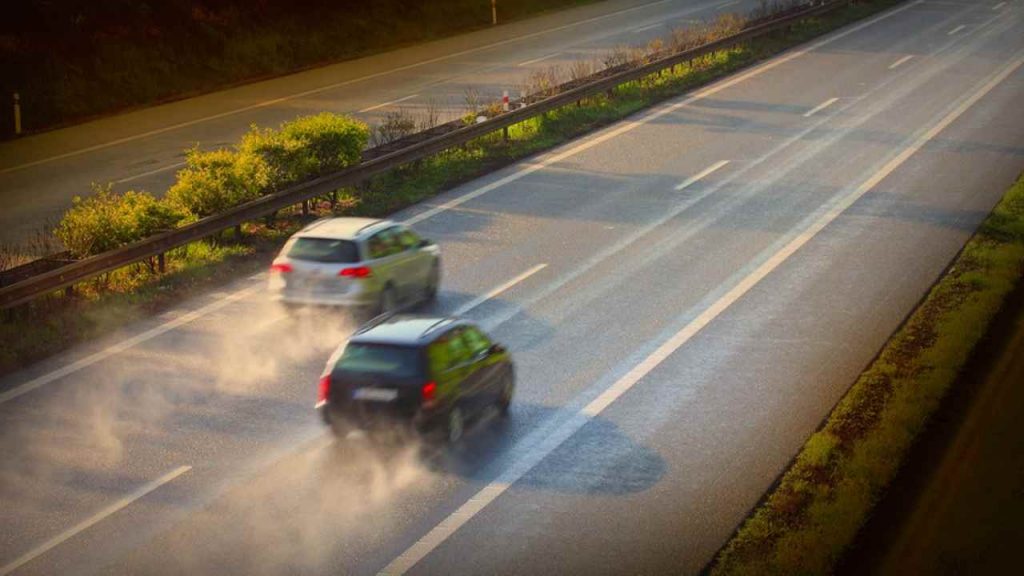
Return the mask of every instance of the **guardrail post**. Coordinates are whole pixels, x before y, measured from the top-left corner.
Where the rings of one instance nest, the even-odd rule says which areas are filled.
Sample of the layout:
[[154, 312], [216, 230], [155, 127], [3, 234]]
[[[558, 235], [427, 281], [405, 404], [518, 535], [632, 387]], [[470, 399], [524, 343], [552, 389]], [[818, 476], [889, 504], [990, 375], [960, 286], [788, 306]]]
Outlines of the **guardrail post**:
[[67, 298], [72, 298], [74, 295], [74, 285], [69, 285], [64, 288], [64, 296]]
[[309, 204], [308, 200], [303, 200], [302, 203], [302, 215], [304, 216], [308, 216], [309, 214]]
[[491, 0], [492, 23], [492, 25], [497, 25], [497, 21], [496, 0]]
[[158, 271], [162, 274], [166, 272], [166, 261], [165, 252], [160, 252], [157, 257], [157, 263]]
[[21, 135], [22, 130], [21, 119], [21, 115], [20, 96], [18, 92], [13, 93], [13, 104], [14, 126], [14, 131], [15, 135]]
[[236, 224], [235, 229], [235, 231], [236, 241], [240, 241], [242, 238], [242, 225], [240, 224]]

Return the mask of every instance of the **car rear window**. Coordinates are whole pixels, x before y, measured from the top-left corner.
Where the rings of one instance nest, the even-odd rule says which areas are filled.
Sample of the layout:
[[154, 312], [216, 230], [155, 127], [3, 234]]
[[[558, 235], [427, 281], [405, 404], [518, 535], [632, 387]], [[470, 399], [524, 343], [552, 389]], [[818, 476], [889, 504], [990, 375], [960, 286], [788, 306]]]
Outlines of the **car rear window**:
[[287, 257], [292, 259], [326, 263], [352, 263], [360, 261], [356, 243], [348, 240], [299, 237], [295, 242], [287, 254]]
[[344, 371], [362, 373], [387, 375], [397, 377], [413, 377], [421, 374], [421, 357], [419, 348], [398, 346], [383, 344], [349, 343], [335, 367]]

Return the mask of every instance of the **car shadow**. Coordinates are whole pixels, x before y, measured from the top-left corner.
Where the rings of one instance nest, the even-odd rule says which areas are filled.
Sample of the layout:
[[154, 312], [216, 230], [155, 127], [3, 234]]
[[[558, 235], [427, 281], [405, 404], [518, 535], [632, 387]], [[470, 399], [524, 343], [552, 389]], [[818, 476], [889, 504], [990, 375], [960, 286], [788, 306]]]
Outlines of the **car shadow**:
[[433, 474], [457, 476], [479, 485], [501, 479], [504, 473], [524, 460], [541, 456], [539, 463], [515, 481], [516, 488], [561, 493], [621, 495], [645, 491], [659, 482], [666, 472], [666, 463], [657, 452], [634, 440], [611, 421], [601, 417], [594, 417], [554, 449], [542, 446], [549, 436], [530, 434], [542, 427], [570, 416], [552, 407], [517, 403], [508, 418], [492, 413], [486, 414], [468, 427], [466, 435], [455, 446], [421, 441], [408, 435], [399, 434], [382, 441], [361, 436], [337, 439], [332, 454], [332, 465], [344, 468], [360, 460], [352, 455], [371, 450], [384, 466], [395, 466], [395, 472], [407, 464], [406, 456], [411, 447], [418, 451], [418, 462]]

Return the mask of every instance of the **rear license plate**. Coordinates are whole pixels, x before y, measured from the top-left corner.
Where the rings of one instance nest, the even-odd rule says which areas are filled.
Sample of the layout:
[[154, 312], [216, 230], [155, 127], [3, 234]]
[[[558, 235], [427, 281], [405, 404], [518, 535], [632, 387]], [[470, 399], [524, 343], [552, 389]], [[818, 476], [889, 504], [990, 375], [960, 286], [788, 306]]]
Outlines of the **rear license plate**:
[[387, 402], [394, 401], [397, 396], [397, 390], [393, 389], [377, 388], [358, 388], [353, 393], [353, 398], [355, 399], [372, 401]]

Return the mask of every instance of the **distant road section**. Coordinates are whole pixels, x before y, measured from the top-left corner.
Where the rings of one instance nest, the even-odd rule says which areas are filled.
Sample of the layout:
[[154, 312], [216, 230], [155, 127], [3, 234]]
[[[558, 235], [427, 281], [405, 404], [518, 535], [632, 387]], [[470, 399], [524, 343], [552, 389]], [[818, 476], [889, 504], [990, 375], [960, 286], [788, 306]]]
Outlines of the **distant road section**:
[[599, 58], [618, 44], [644, 44], [675, 27], [724, 12], [747, 12], [758, 5], [758, 0], [609, 0], [505, 25], [133, 112], [0, 144], [0, 242], [20, 243], [42, 226], [51, 226], [76, 195], [90, 195], [92, 183], [115, 183], [117, 189], [144, 189], [160, 196], [173, 181], [175, 172], [183, 165], [185, 150], [197, 144], [205, 150], [232, 145], [252, 124], [271, 127], [297, 116], [325, 111], [350, 114], [372, 124], [385, 113], [401, 108], [419, 115], [429, 108], [438, 111], [443, 122], [467, 111], [467, 91], [474, 90], [484, 102], [499, 99], [504, 90], [517, 97], [533, 70], [554, 66], [568, 67], [574, 60]]

